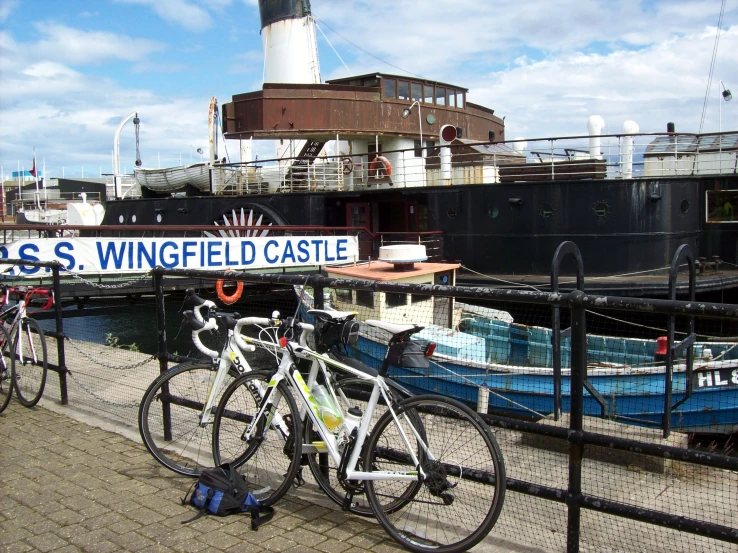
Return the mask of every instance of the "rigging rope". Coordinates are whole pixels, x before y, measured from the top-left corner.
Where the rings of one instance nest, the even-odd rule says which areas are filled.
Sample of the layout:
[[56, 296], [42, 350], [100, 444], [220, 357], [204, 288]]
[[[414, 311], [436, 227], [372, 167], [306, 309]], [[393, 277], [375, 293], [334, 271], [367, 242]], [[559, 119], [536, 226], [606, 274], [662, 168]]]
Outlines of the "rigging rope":
[[699, 134], [702, 133], [704, 124], [709, 97], [711, 88], [711, 84], [713, 76], [714, 68], [718, 47], [724, 11], [725, 9], [725, 0], [722, 0], [717, 26], [715, 39], [709, 73], [706, 92], [703, 107], [699, 130]]

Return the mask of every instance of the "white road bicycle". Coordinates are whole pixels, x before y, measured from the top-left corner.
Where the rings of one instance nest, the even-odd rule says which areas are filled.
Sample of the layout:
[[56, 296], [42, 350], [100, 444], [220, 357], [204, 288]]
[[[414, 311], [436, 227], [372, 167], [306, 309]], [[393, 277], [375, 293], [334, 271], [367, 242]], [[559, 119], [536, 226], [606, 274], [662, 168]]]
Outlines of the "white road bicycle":
[[42, 397], [46, 382], [48, 369], [47, 358], [47, 347], [44, 333], [37, 321], [28, 315], [28, 307], [34, 297], [45, 298], [45, 302], [40, 308], [46, 311], [53, 306], [53, 295], [50, 289], [41, 287], [19, 286], [17, 287], [4, 287], [1, 300], [2, 305], [7, 305], [12, 296], [18, 297], [17, 303], [2, 311], [0, 315], [5, 332], [0, 333], [0, 344], [3, 360], [0, 369], [0, 404], [8, 404], [13, 388], [20, 403], [27, 407], [34, 407]]
[[[504, 501], [506, 477], [502, 455], [493, 433], [475, 412], [454, 399], [433, 395], [415, 396], [396, 404], [386, 376], [389, 365], [419, 345], [409, 337], [423, 327], [369, 321], [365, 323], [391, 333], [384, 362], [379, 371], [372, 375], [307, 347], [306, 337], [315, 327], [287, 319], [287, 334], [280, 338], [281, 361], [276, 371], [255, 371], [244, 374], [227, 387], [218, 405], [213, 426], [213, 451], [216, 461], [226, 458], [238, 466], [254, 494], [267, 505], [273, 504], [291, 488], [303, 455], [327, 454], [336, 468], [336, 477], [345, 491], [342, 505], [349, 510], [357, 494], [363, 495], [382, 526], [400, 544], [413, 551], [461, 552], [471, 548], [487, 535], [498, 519]], [[324, 406], [316, 400], [311, 383], [315, 366], [337, 369], [368, 384], [371, 391], [363, 412], [354, 407], [341, 414], [341, 425], [325, 423]], [[354, 313], [312, 310], [311, 314], [340, 323]], [[334, 406], [342, 403], [331, 378], [322, 379]], [[311, 359], [311, 371], [306, 383], [298, 367], [301, 359]], [[275, 420], [277, 416], [290, 422], [288, 440]], [[374, 424], [374, 413], [381, 402], [385, 411]], [[305, 423], [311, 430], [303, 430], [301, 411], [306, 415]], [[432, 354], [432, 347], [424, 345], [427, 358]], [[300, 331], [299, 343], [291, 339]]]

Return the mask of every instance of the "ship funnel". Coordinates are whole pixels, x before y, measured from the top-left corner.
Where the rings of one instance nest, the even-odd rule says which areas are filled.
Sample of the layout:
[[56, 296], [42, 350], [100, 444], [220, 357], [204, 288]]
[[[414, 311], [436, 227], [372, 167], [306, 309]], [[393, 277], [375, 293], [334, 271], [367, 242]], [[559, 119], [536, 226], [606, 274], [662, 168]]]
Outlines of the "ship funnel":
[[605, 123], [602, 117], [598, 115], [591, 115], [588, 120], [587, 125], [590, 136], [589, 142], [590, 158], [593, 159], [601, 159], [601, 148], [600, 146], [601, 142], [600, 135], [605, 125]]
[[622, 166], [622, 179], [631, 179], [633, 176], [632, 162], [633, 158], [634, 144], [634, 139], [632, 135], [639, 133], [639, 126], [633, 121], [628, 120], [623, 123], [622, 152], [622, 156], [621, 160]]
[[261, 20], [261, 34], [264, 53], [264, 81], [271, 83], [319, 84], [321, 80], [315, 31], [309, 0], [259, 0], [259, 9]]
[[522, 137], [518, 137], [512, 140], [512, 149], [517, 153], [524, 153], [527, 147], [527, 141]]

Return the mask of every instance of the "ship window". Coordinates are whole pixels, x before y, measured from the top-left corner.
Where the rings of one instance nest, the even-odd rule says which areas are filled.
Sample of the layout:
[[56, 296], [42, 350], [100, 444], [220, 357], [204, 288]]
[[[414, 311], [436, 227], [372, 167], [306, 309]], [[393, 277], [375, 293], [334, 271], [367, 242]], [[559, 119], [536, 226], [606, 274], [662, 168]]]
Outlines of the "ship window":
[[690, 206], [689, 201], [685, 199], [683, 199], [680, 204], [680, 210], [682, 214], [686, 214], [689, 210]]
[[448, 98], [447, 105], [451, 107], [456, 107], [456, 98], [455, 91], [452, 89], [447, 89], [447, 96]]
[[360, 306], [367, 307], [374, 310], [374, 292], [372, 291], [356, 290], [356, 303]]
[[721, 190], [717, 191], [707, 191], [707, 222], [717, 222], [734, 221], [738, 220], [738, 191], [734, 190]]
[[593, 209], [595, 213], [598, 217], [604, 218], [608, 214], [609, 210], [609, 206], [604, 202], [600, 201], [595, 204]]
[[419, 83], [411, 83], [412, 92], [412, 96], [411, 100], [416, 101], [422, 101], [422, 85]]
[[398, 81], [398, 98], [404, 100], [410, 100], [410, 83], [405, 81]]
[[422, 157], [421, 142], [420, 140], [415, 140], [414, 143], [414, 157]]
[[337, 301], [343, 301], [341, 302], [351, 303], [353, 302], [352, 297], [352, 291], [349, 289], [335, 289], [335, 293]]
[[375, 77], [370, 79], [365, 79], [363, 82], [363, 86], [368, 87], [377, 87], [378, 85], [378, 81]]
[[465, 106], [465, 98], [464, 100], [465, 95], [463, 91], [458, 91], [457, 94], [456, 98], [457, 104], [456, 104], [458, 108], [464, 108]]
[[439, 105], [446, 105], [446, 89], [443, 87], [436, 87], [436, 104]]
[[384, 98], [396, 98], [396, 79], [383, 79], [384, 83]]
[[453, 206], [449, 206], [447, 210], [447, 215], [449, 218], [453, 218], [457, 217], [458, 213], [457, 207]]
[[386, 300], [386, 306], [391, 307], [405, 306], [407, 303], [407, 294], [397, 293], [392, 293], [388, 292], [385, 294]]
[[492, 206], [488, 208], [487, 212], [489, 217], [492, 218], [497, 218], [499, 214], [499, 210], [496, 206]]
[[413, 304], [429, 300], [431, 299], [431, 296], [413, 294], [411, 296], [411, 303]]
[[424, 85], [424, 100], [422, 100], [426, 103], [432, 104], [434, 101], [434, 89], [433, 85], [429, 85], [428, 84]]

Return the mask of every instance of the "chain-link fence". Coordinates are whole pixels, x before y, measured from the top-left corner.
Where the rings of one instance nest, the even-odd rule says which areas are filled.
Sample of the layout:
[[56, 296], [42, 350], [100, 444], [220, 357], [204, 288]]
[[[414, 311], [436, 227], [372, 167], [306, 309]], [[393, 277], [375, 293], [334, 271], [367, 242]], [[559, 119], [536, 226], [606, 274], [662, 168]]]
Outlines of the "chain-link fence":
[[[62, 274], [60, 304], [63, 324], [64, 360], [57, 358], [56, 314], [37, 310], [34, 314], [48, 335], [49, 364], [67, 375], [68, 403], [124, 426], [135, 428], [138, 405], [145, 390], [160, 372], [185, 358], [202, 357], [191, 341], [191, 328], [182, 325], [185, 289], [195, 281], [198, 295], [242, 316], [299, 316], [310, 322], [310, 307], [356, 312], [361, 325], [358, 342], [342, 351], [378, 369], [389, 335], [364, 322], [373, 319], [396, 324], [415, 324], [425, 327], [413, 337], [437, 343], [429, 369], [390, 368], [390, 375], [415, 393], [437, 393], [457, 397], [479, 411], [494, 429], [506, 462], [509, 490], [501, 517], [488, 540], [544, 551], [628, 551], [671, 552], [734, 551], [738, 540], [738, 458], [735, 447], [738, 412], [738, 307], [729, 305], [598, 297], [594, 296], [452, 287], [420, 282], [398, 283], [318, 276], [258, 275], [196, 271], [158, 271], [158, 276], [133, 279], [99, 297], [76, 298], [63, 290], [72, 291], [76, 280]], [[246, 355], [253, 368], [274, 368], [274, 356], [260, 350]], [[200, 334], [208, 348], [220, 350], [226, 336], [221, 330]], [[50, 377], [44, 396], [61, 400], [60, 386]], [[666, 341], [672, 316], [674, 340]], [[669, 426], [663, 425], [667, 401]], [[560, 358], [560, 378], [554, 367]]]

